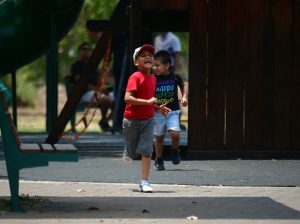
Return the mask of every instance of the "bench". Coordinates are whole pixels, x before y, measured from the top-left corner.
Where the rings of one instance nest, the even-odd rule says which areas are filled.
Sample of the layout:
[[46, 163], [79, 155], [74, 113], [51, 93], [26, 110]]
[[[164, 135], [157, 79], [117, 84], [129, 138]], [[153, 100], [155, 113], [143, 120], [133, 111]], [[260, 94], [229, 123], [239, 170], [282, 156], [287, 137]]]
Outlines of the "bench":
[[0, 124], [2, 141], [6, 164], [8, 177], [11, 196], [11, 201], [12, 211], [23, 211], [19, 204], [19, 173], [21, 169], [26, 168], [39, 167], [44, 166], [48, 166], [49, 161], [55, 161], [78, 162], [78, 152], [75, 146], [71, 144], [50, 144], [22, 143], [18, 135], [9, 112], [7, 104], [3, 94], [0, 90]]

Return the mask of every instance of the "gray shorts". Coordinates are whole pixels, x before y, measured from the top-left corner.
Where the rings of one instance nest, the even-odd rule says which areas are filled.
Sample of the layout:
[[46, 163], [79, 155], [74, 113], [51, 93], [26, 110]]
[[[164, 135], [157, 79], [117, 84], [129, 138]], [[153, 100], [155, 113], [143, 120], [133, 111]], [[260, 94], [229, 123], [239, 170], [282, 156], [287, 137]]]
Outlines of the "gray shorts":
[[154, 120], [153, 118], [145, 120], [131, 120], [124, 118], [123, 121], [123, 135], [125, 139], [125, 144], [124, 151], [129, 157], [133, 159], [137, 156], [137, 154], [148, 156], [152, 156], [153, 150], [153, 138]]

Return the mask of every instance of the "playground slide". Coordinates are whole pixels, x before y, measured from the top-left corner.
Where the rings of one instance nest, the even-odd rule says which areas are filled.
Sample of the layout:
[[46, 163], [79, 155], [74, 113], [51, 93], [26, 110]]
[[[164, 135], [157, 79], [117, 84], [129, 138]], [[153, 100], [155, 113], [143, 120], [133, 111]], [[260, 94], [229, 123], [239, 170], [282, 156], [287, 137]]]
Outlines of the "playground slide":
[[47, 52], [50, 48], [51, 44], [51, 37], [56, 37], [57, 42], [64, 37], [74, 24], [81, 10], [84, 0], [0, 0], [0, 74], [4, 75], [17, 69], [31, 62]]

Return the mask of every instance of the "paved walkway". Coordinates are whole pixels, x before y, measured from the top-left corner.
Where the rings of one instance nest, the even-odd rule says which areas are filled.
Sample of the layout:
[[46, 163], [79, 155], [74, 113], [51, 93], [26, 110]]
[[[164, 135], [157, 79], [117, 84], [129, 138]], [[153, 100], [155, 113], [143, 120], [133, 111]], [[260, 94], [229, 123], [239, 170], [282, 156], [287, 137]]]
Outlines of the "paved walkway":
[[[134, 161], [129, 165], [124, 164], [121, 158], [122, 151], [121, 144], [113, 144], [107, 139], [106, 147], [97, 148], [97, 142], [105, 142], [105, 137], [101, 136], [97, 138], [87, 135], [75, 144], [85, 147], [79, 152], [80, 158], [79, 163], [52, 163], [47, 167], [43, 167], [21, 170], [20, 194], [30, 196], [31, 201], [22, 203], [27, 212], [20, 214], [1, 211], [0, 216], [0, 223], [160, 223], [234, 223], [300, 223], [300, 160], [213, 160], [189, 161], [183, 160], [181, 164], [177, 166], [172, 165], [170, 161], [166, 161], [166, 171], [159, 172], [151, 169], [151, 179], [155, 192], [150, 194], [139, 193], [137, 184], [140, 166], [140, 161]], [[0, 199], [9, 196], [6, 168], [3, 153], [0, 146]], [[22, 141], [29, 141], [38, 136], [22, 136]], [[116, 138], [115, 142], [122, 141], [121, 138]], [[43, 138], [39, 135], [37, 140]]]
[[[153, 185], [156, 193], [140, 193], [134, 184], [67, 182], [43, 182], [21, 181], [21, 194], [38, 195], [42, 201], [29, 207], [30, 203], [22, 204], [28, 212], [20, 214], [6, 212], [2, 212], [0, 218], [2, 223], [124, 223], [223, 223], [227, 224], [238, 223], [300, 223], [300, 187], [221, 187], [213, 186], [209, 187], [184, 185]], [[8, 195], [9, 193], [6, 181], [0, 181], [0, 195]]]

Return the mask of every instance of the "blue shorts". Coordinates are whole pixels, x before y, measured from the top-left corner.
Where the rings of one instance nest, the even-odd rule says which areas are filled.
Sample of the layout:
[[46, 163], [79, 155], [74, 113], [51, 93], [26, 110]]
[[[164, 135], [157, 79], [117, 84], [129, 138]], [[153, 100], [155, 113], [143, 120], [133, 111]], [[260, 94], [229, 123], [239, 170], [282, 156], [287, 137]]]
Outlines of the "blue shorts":
[[166, 132], [170, 130], [175, 131], [180, 131], [180, 124], [179, 120], [180, 110], [174, 110], [176, 111], [172, 111], [166, 116], [165, 116], [160, 113], [155, 113], [154, 120], [155, 118], [154, 135], [157, 136], [161, 136], [166, 134]]
[[125, 144], [124, 151], [126, 155], [133, 159], [138, 155], [135, 154], [138, 154], [148, 156], [152, 156], [153, 150], [153, 137], [154, 120], [153, 118], [146, 120], [131, 120], [124, 118], [123, 121], [123, 135], [125, 139]]

